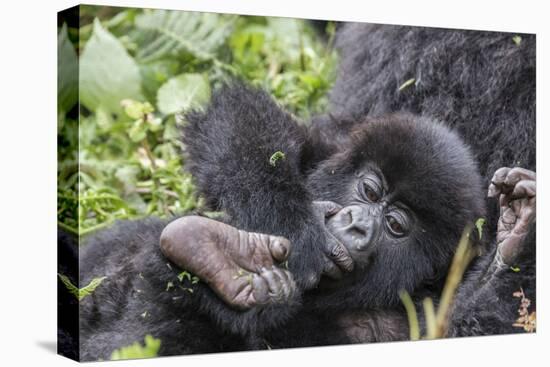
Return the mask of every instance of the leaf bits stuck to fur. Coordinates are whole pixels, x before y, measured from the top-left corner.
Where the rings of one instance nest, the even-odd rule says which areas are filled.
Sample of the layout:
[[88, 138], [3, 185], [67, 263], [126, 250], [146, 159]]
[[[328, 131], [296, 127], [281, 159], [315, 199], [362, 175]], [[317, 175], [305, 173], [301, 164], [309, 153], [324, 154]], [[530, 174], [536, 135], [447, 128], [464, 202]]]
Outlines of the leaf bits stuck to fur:
[[269, 160], [269, 164], [274, 167], [275, 167], [280, 160], [284, 160], [286, 157], [284, 153], [280, 151], [276, 151], [270, 158]]
[[479, 235], [479, 238], [481, 241], [483, 232], [483, 227], [486, 222], [485, 218], [478, 218], [475, 223], [475, 226], [477, 230]]
[[404, 82], [398, 89], [398, 91], [401, 91], [410, 86], [414, 84], [416, 80], [415, 78], [411, 78]]

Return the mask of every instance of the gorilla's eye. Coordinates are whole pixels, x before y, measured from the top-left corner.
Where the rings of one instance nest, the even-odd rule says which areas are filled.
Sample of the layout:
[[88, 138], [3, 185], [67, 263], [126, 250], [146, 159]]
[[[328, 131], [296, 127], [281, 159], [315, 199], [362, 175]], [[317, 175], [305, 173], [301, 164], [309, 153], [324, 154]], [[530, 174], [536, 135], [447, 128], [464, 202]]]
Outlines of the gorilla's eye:
[[404, 227], [404, 225], [400, 223], [396, 217], [389, 215], [387, 216], [386, 217], [386, 224], [391, 234], [397, 237], [400, 237], [404, 235], [406, 230]]
[[373, 191], [372, 190], [368, 190], [367, 192], [366, 190], [366, 195], [369, 200], [373, 202], [375, 202], [379, 200], [379, 196]]
[[370, 180], [367, 180], [363, 182], [362, 188], [363, 196], [371, 202], [377, 202], [380, 200], [381, 196], [379, 187], [374, 182]]

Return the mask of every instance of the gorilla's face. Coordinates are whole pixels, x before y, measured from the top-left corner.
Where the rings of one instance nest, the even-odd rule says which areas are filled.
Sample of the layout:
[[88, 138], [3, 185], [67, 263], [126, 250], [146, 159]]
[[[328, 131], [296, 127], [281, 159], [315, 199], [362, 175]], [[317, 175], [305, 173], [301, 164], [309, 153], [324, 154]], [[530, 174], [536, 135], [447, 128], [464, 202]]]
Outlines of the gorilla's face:
[[409, 115], [399, 115], [367, 121], [352, 132], [348, 143], [321, 164], [308, 177], [308, 184], [314, 200], [331, 201], [343, 208], [325, 218], [325, 229], [345, 246], [355, 262], [355, 269], [347, 281], [355, 284], [341, 291], [362, 295], [357, 300], [372, 306], [381, 306], [399, 302], [398, 291], [403, 289], [411, 293], [428, 285], [439, 286], [443, 281], [460, 237], [465, 227], [484, 214], [484, 196], [479, 173], [469, 150], [456, 134], [438, 123]]
[[348, 200], [345, 207], [336, 213], [326, 218], [326, 226], [329, 232], [333, 235], [347, 248], [355, 262], [361, 264], [367, 263], [371, 255], [375, 253], [377, 246], [402, 246], [408, 242], [409, 236], [415, 225], [415, 219], [413, 211], [403, 202], [397, 200], [393, 194], [382, 171], [372, 163], [354, 174], [354, 179], [348, 183]]

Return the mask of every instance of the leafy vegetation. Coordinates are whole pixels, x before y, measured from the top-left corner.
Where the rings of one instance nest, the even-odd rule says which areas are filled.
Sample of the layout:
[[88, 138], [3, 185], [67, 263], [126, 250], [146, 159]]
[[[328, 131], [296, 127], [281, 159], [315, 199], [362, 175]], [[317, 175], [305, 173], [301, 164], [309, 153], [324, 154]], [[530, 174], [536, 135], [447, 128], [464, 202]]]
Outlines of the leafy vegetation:
[[59, 157], [58, 174], [58, 225], [69, 231], [83, 235], [110, 224], [115, 220], [151, 215], [167, 216], [200, 207], [202, 202], [197, 196], [190, 176], [182, 170], [185, 164], [182, 157], [178, 126], [184, 123], [181, 112], [203, 107], [209, 100], [211, 91], [230, 78], [239, 77], [266, 89], [287, 109], [306, 122], [312, 114], [322, 112], [326, 104], [325, 95], [334, 78], [335, 54], [331, 47], [334, 25], [328, 24], [329, 39], [321, 39], [306, 21], [292, 19], [255, 17], [192, 12], [81, 6], [81, 28], [60, 27], [58, 42], [59, 63], [58, 96], [59, 121], [58, 126]]
[[161, 344], [161, 340], [155, 338], [148, 334], [144, 338], [144, 343], [143, 347], [139, 342], [135, 342], [128, 346], [117, 349], [113, 352], [111, 356], [111, 360], [137, 359], [142, 358], [149, 358], [156, 357], [160, 348]]

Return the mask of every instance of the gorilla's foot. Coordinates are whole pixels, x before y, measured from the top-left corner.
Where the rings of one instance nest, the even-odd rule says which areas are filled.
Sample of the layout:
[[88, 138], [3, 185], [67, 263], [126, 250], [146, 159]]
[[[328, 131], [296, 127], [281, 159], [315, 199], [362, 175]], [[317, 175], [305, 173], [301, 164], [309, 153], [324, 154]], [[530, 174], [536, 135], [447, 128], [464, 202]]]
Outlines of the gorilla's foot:
[[497, 170], [492, 178], [488, 193], [488, 197], [499, 197], [500, 217], [498, 222], [497, 233], [498, 253], [505, 264], [511, 265], [523, 249], [524, 240], [529, 231], [530, 225], [536, 221], [536, 173], [519, 167], [513, 168], [504, 167]]
[[197, 216], [186, 216], [171, 222], [162, 232], [160, 242], [161, 250], [165, 256], [179, 266], [193, 273], [206, 283], [228, 304], [239, 309], [247, 309], [255, 306], [289, 302], [296, 292], [296, 285], [290, 272], [277, 266], [285, 261], [290, 253], [290, 242], [282, 237], [244, 231], [214, 220]]

